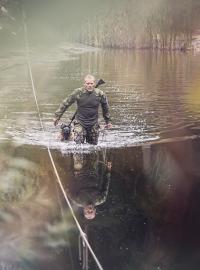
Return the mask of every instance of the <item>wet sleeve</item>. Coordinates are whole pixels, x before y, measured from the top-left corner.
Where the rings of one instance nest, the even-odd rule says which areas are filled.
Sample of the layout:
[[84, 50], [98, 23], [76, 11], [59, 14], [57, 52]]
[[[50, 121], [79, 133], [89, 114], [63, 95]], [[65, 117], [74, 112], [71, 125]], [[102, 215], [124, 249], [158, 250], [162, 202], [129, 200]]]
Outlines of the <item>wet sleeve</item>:
[[109, 105], [107, 99], [107, 98], [104, 93], [101, 98], [101, 105], [102, 109], [103, 117], [107, 125], [111, 120], [110, 119], [109, 109]]
[[110, 182], [111, 178], [111, 174], [110, 171], [106, 171], [105, 175], [104, 176], [104, 181], [102, 185], [102, 188], [100, 192], [101, 195], [95, 203], [95, 205], [99, 205], [105, 202], [107, 198], [109, 189]]
[[72, 94], [65, 99], [63, 100], [58, 109], [57, 111], [56, 109], [55, 116], [56, 118], [60, 119], [65, 111], [76, 101], [79, 90], [77, 89], [73, 91]]

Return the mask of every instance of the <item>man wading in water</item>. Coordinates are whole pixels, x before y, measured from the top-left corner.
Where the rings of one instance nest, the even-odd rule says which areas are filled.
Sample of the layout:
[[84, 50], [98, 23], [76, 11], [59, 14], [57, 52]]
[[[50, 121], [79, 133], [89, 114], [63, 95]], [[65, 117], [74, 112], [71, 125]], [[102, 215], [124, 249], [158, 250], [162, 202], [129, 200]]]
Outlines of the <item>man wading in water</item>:
[[77, 110], [74, 123], [74, 130], [73, 128], [74, 136], [74, 141], [79, 144], [86, 142], [92, 144], [96, 145], [98, 142], [99, 133], [98, 114], [98, 109], [100, 104], [101, 104], [103, 116], [105, 120], [106, 124], [105, 128], [111, 128], [112, 126], [110, 120], [109, 109], [107, 99], [105, 95], [101, 89], [95, 88], [95, 78], [91, 75], [87, 75], [84, 79], [84, 87], [75, 89], [69, 97], [63, 100], [58, 109], [55, 113], [54, 125], [56, 126], [63, 114], [68, 108], [70, 106], [75, 102], [77, 103]]

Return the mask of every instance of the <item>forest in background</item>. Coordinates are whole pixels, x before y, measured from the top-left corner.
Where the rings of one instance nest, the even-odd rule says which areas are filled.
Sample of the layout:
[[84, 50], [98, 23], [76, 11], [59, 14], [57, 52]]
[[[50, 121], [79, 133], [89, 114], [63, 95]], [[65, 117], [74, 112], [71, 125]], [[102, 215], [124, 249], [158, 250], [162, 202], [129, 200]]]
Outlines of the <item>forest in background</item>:
[[123, 5], [116, 6], [108, 12], [102, 14], [89, 19], [82, 27], [80, 36], [77, 37], [79, 41], [86, 44], [99, 47], [120, 48], [131, 48], [172, 49], [179, 49], [183, 50], [191, 48], [193, 36], [200, 27], [200, 2], [196, 0], [167, 0], [149, 1], [145, 0], [141, 1], [131, 0], [126, 0]]
[[[55, 39], [59, 37], [67, 41], [74, 41], [89, 45], [96, 47], [109, 48], [147, 49], [178, 49], [185, 50], [190, 48], [195, 44], [191, 44], [195, 37], [198, 37], [197, 33], [200, 28], [200, 0], [140, 0], [125, 0], [122, 2], [118, 0], [98, 1], [100, 0], [87, 0], [83, 1], [77, 0], [73, 1], [63, 0], [56, 1], [50, 0], [36, 1], [26, 0], [1, 0], [0, 3], [1, 8], [0, 13], [0, 34], [3, 32], [5, 21], [7, 29], [17, 34], [16, 25], [21, 24], [20, 13], [20, 9], [24, 9], [27, 15], [27, 21], [32, 32], [32, 36], [44, 38], [50, 36]], [[6, 12], [2, 7], [6, 7]]]

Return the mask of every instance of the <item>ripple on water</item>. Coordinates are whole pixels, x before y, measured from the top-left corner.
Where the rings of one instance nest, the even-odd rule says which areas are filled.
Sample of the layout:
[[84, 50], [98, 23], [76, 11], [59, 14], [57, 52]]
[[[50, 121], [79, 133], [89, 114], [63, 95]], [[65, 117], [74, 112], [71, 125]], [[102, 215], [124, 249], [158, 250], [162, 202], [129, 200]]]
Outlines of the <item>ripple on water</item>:
[[45, 133], [37, 126], [26, 129], [26, 127], [17, 129], [15, 128], [9, 127], [6, 132], [7, 136], [8, 136], [18, 143], [22, 144], [43, 146], [48, 148], [48, 146], [52, 149], [59, 149], [62, 153], [81, 152], [88, 152], [98, 150], [104, 148], [115, 148], [132, 146], [132, 145], [144, 142], [151, 141], [159, 139], [159, 135], [147, 135], [149, 134], [144, 135], [142, 131], [136, 130], [137, 131], [131, 130], [127, 131], [126, 129], [120, 130], [115, 128], [110, 130], [100, 130], [99, 142], [97, 146], [94, 146], [87, 143], [80, 145], [75, 144], [75, 142], [71, 141], [61, 142], [59, 139], [59, 128], [50, 127], [48, 124], [46, 130], [45, 128]]

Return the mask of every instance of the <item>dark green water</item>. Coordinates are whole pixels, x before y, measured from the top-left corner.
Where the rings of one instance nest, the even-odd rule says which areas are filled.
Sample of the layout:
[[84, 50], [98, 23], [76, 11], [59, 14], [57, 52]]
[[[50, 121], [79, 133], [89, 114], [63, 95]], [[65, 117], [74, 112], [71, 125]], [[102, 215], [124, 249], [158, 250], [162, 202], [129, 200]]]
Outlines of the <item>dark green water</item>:
[[[0, 57], [0, 80], [1, 84], [0, 95], [0, 170], [1, 174], [0, 185], [0, 220], [1, 226], [0, 269], [81, 269], [78, 258], [78, 232], [65, 201], [56, 182], [56, 178], [45, 147], [49, 143], [55, 163], [67, 194], [72, 198], [72, 188], [76, 190], [74, 178], [74, 157], [78, 157], [85, 166], [86, 185], [90, 196], [90, 172], [98, 171], [99, 181], [102, 181], [101, 166], [109, 160], [112, 164], [108, 193], [101, 204], [96, 207], [97, 211], [96, 219], [88, 221], [83, 216], [82, 207], [74, 202], [77, 198], [73, 197], [73, 208], [81, 225], [87, 232], [89, 241], [104, 269], [170, 270], [199, 269], [200, 265], [199, 256], [199, 206], [200, 162], [199, 139], [200, 102], [199, 89], [200, 85], [199, 74], [200, 63], [199, 56], [191, 53], [153, 53], [145, 51], [138, 52], [110, 50], [100, 51], [78, 45], [63, 45], [49, 47], [31, 48], [31, 63], [35, 87], [45, 129], [45, 138], [41, 129], [31, 87], [24, 48], [3, 50]], [[57, 138], [58, 128], [54, 128], [52, 124], [53, 113], [63, 98], [82, 83], [82, 78], [89, 72], [106, 81], [106, 85], [102, 88], [108, 96], [114, 129], [100, 135], [100, 141], [98, 147], [77, 147], [72, 144], [59, 142]], [[89, 269], [97, 269], [91, 255], [89, 255]], [[76, 108], [72, 107], [64, 118], [67, 122]]]
[[[200, 149], [199, 139], [191, 139], [186, 141], [166, 142], [122, 149], [117, 149], [81, 155], [77, 154], [85, 162], [84, 169], [86, 182], [83, 184], [86, 192], [91, 193], [89, 176], [91, 171], [100, 168], [102, 162], [110, 161], [112, 166], [109, 190], [104, 202], [96, 207], [96, 218], [92, 220], [86, 220], [83, 216], [82, 207], [76, 204], [78, 197], [71, 195], [74, 188], [80, 189], [80, 183], [74, 183], [75, 154], [66, 155], [57, 150], [52, 153], [64, 187], [69, 197], [73, 198], [72, 205], [76, 215], [83, 229], [87, 231], [88, 239], [98, 258], [105, 269], [198, 269], [200, 261], [198, 252], [200, 243], [199, 232], [200, 221], [199, 216], [200, 203], [199, 198], [200, 172], [199, 168], [200, 156]], [[78, 250], [78, 232], [65, 201], [56, 183], [56, 179], [47, 154], [47, 150], [32, 146], [20, 146], [13, 148], [7, 146], [7, 154], [1, 155], [1, 161], [4, 161], [4, 165], [1, 169], [2, 174], [1, 183], [1, 226], [2, 230], [0, 254], [1, 262], [13, 267], [8, 269], [79, 269]], [[89, 269], [98, 269], [90, 255], [89, 256]], [[8, 190], [3, 182], [9, 184]], [[97, 181], [101, 182], [100, 173]]]

